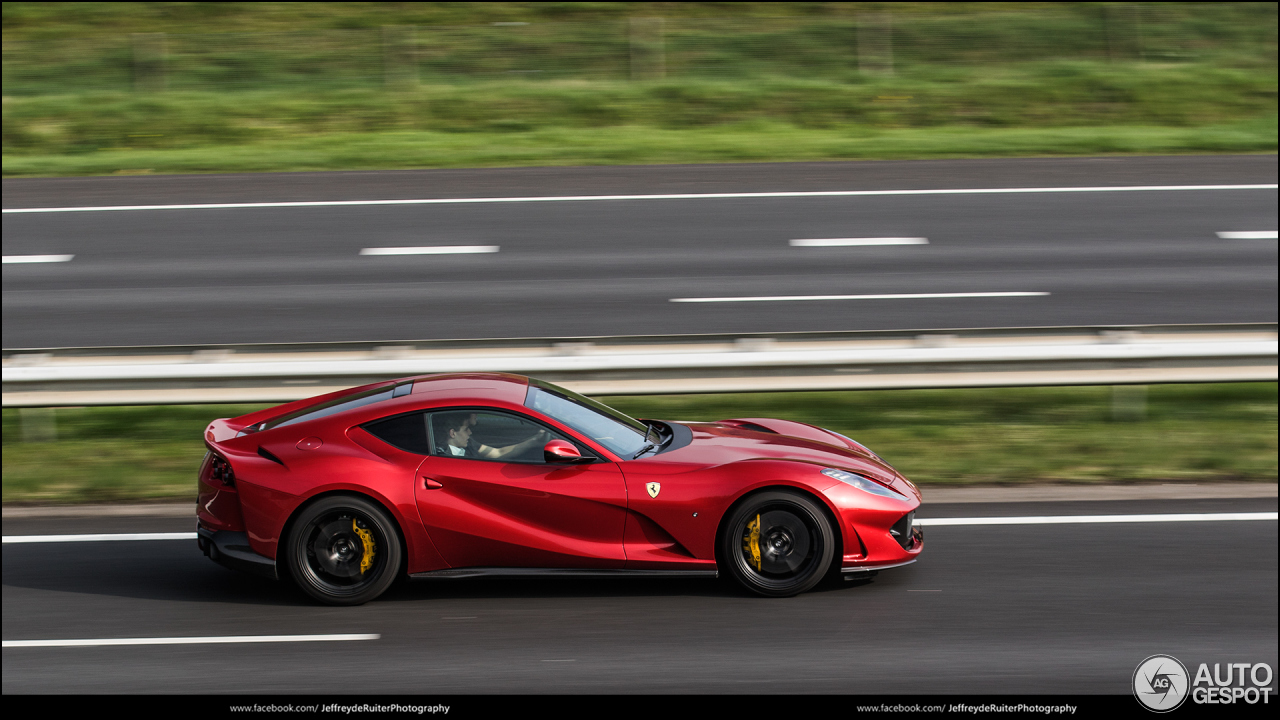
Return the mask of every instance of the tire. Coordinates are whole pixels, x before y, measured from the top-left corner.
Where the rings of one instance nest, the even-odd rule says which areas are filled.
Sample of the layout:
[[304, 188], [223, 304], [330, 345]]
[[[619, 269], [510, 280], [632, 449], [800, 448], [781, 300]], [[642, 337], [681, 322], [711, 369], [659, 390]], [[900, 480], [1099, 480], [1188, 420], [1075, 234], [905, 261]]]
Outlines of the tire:
[[[782, 491], [770, 491], [751, 496], [731, 511], [721, 543], [721, 558], [730, 575], [747, 590], [760, 595], [772, 597], [790, 597], [811, 589], [825, 577], [831, 566], [835, 550], [835, 536], [825, 512], [816, 502], [798, 494]], [[759, 554], [751, 552], [753, 544]], [[758, 534], [752, 539], [753, 530]]]
[[285, 555], [289, 571], [298, 587], [315, 600], [330, 605], [360, 605], [378, 597], [390, 587], [399, 573], [402, 551], [395, 523], [378, 504], [363, 498], [348, 495], [325, 498], [306, 508], [293, 525], [288, 538]]

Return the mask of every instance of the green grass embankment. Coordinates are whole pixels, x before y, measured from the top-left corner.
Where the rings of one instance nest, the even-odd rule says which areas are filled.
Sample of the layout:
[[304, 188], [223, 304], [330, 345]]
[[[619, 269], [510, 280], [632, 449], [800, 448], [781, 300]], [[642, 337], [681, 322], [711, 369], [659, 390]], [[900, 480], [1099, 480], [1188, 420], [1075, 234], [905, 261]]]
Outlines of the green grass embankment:
[[[608, 403], [634, 416], [694, 421], [742, 417], [781, 417], [831, 428], [866, 444], [915, 481], [936, 485], [1048, 483], [1270, 481], [1277, 480], [1277, 385], [1273, 383], [1150, 386], [1144, 396], [1131, 388], [1118, 405], [1110, 387], [1038, 388], [745, 394], [603, 398]], [[3, 410], [3, 502], [48, 504], [158, 500], [194, 500], [195, 475], [204, 451], [200, 433], [211, 419], [246, 413], [261, 406], [178, 406], [115, 408], [67, 408], [50, 411]], [[29, 439], [44, 433], [45, 442], [23, 441]]]
[[5, 3], [3, 171], [6, 176], [550, 165], [1176, 153], [1275, 152], [1277, 145], [1277, 77], [1274, 3], [1218, 3], [1205, 5], [830, 3], [634, 4], [113, 4], [77, 5]]
[[564, 81], [516, 85], [495, 83], [422, 87], [398, 92], [374, 89], [324, 91], [176, 92], [143, 96], [120, 93], [5, 98], [3, 175], [9, 176], [281, 171], [353, 169], [1018, 156], [1274, 152], [1277, 146], [1276, 74], [1224, 70], [1206, 73], [1192, 68], [1117, 67], [1098, 63], [1050, 63], [1044, 66], [946, 79], [884, 79], [863, 83], [788, 79], [728, 81], [687, 80], [650, 83]]

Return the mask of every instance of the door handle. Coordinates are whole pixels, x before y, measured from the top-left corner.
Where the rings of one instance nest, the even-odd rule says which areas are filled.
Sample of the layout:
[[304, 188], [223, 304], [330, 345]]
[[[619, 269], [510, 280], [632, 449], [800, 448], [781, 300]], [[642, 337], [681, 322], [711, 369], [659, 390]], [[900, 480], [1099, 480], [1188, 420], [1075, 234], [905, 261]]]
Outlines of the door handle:
[[431, 478], [423, 476], [424, 483], [424, 487], [429, 490], [435, 489], [439, 489], [443, 488], [443, 484]]

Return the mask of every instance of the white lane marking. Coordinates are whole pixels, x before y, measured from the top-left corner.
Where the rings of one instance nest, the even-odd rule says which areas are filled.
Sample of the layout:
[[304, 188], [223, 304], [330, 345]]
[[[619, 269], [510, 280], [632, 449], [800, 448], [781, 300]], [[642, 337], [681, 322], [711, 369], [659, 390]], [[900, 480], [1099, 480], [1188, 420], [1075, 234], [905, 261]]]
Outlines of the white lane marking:
[[1230, 232], [1216, 232], [1217, 237], [1221, 239], [1278, 239], [1278, 231], [1252, 231]]
[[857, 246], [904, 245], [911, 245], [928, 244], [927, 238], [919, 237], [869, 237], [865, 238], [836, 238], [814, 239], [793, 239], [789, 241], [790, 246], [797, 247], [834, 247]]
[[70, 542], [136, 541], [167, 540], [194, 540], [198, 535], [194, 532], [176, 532], [172, 533], [138, 533], [116, 534], [80, 534], [56, 535], [3, 536], [3, 544], [51, 543]]
[[894, 190], [777, 192], [701, 193], [636, 195], [602, 195], [413, 199], [391, 200], [315, 201], [218, 203], [196, 204], [96, 206], [3, 209], [3, 214], [120, 211], [268, 208], [336, 207], [347, 206], [555, 202], [708, 199], [836, 197], [930, 195], [1131, 192], [1226, 190], [1276, 190], [1278, 184], [1236, 184], [1227, 185], [1098, 186], [1086, 187], [1006, 188]]
[[411, 247], [385, 247], [363, 248], [358, 255], [365, 256], [414, 255], [465, 254], [472, 254], [495, 253], [499, 252], [499, 246], [493, 245], [475, 245], [471, 246], [433, 246]]
[[52, 263], [69, 262], [74, 258], [74, 254], [46, 254], [44, 255], [9, 255], [3, 256], [3, 264], [47, 263]]
[[1205, 513], [1183, 514], [1115, 515], [1047, 516], [954, 518], [915, 519], [914, 523], [923, 526], [954, 526], [1056, 524], [1087, 524], [1177, 522], [1238, 521], [1277, 520], [1277, 512], [1255, 512], [1251, 513]]
[[378, 640], [380, 634], [331, 634], [327, 635], [281, 635], [247, 636], [182, 637], [79, 639], [27, 640], [3, 640], [3, 648], [62, 647], [86, 647], [162, 645], [225, 644], [256, 643], [313, 642]]
[[974, 298], [1049, 296], [1050, 292], [979, 292], [975, 293], [932, 293], [910, 294], [858, 295], [771, 296], [737, 297], [673, 298], [669, 302], [684, 303], [760, 302], [793, 301], [858, 300], [902, 299]]
[[[1171, 522], [1277, 520], [1277, 512], [1255, 512], [1251, 513], [1210, 513], [1176, 514], [1056, 516], [1035, 516], [915, 519], [915, 523], [924, 526], [1059, 524]], [[3, 543], [80, 542], [127, 540], [191, 540], [197, 538], [196, 533], [144, 533], [140, 534], [97, 534], [29, 536], [4, 536]]]

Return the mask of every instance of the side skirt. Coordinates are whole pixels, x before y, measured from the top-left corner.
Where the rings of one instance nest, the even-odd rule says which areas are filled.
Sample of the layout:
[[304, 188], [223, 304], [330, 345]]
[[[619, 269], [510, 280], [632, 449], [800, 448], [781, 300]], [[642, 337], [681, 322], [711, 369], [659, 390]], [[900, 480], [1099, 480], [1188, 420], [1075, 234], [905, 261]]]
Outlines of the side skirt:
[[542, 578], [547, 577], [580, 578], [714, 578], [719, 576], [717, 570], [700, 570], [594, 569], [538, 568], [451, 568], [447, 569], [410, 574], [411, 579], [455, 579], [479, 577], [521, 577]]

